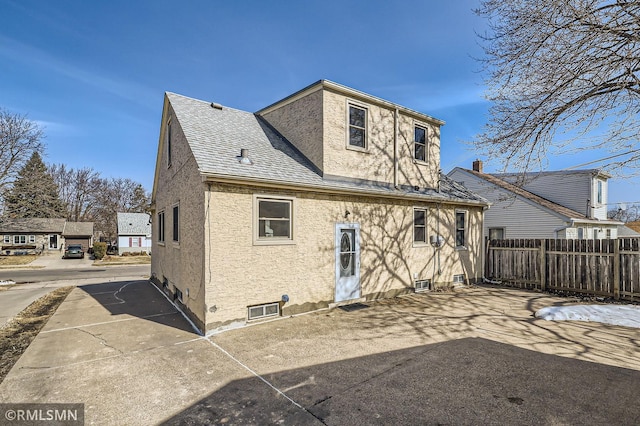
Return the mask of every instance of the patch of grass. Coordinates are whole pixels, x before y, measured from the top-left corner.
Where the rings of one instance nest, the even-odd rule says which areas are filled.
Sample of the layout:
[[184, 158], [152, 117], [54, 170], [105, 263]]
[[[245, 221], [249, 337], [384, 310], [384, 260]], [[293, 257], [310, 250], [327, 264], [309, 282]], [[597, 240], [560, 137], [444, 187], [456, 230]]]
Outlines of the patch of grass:
[[74, 287], [68, 286], [56, 289], [35, 301], [21, 312], [1, 329], [0, 327], [0, 384], [14, 365], [30, 344]]
[[102, 260], [94, 262], [94, 266], [117, 265], [147, 264], [151, 264], [151, 256], [147, 255], [131, 256], [122, 256], [106, 255]]
[[12, 255], [10, 256], [0, 256], [0, 266], [4, 266], [23, 265], [28, 264], [34, 261], [38, 257], [35, 255], [22, 255], [20, 256]]

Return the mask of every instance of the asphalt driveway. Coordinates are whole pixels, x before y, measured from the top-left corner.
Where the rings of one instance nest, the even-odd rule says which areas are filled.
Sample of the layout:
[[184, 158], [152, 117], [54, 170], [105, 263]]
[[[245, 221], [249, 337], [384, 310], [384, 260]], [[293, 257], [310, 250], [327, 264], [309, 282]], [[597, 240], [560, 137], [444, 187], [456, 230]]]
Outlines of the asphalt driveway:
[[0, 402], [52, 402], [84, 403], [86, 424], [400, 424], [640, 424], [637, 396], [640, 391], [640, 349], [638, 330], [593, 323], [549, 322], [532, 318], [532, 312], [543, 306], [564, 303], [568, 300], [510, 289], [470, 288], [454, 293], [427, 293], [367, 304], [351, 310], [334, 309], [255, 325], [204, 338], [195, 334], [179, 312], [147, 281], [125, 281], [76, 287], [0, 386]]

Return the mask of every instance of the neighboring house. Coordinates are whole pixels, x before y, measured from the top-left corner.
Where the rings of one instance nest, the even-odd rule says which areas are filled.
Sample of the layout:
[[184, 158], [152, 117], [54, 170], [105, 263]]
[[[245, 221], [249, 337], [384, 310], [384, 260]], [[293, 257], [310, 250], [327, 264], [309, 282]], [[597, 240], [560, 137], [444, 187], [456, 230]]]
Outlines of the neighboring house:
[[557, 171], [533, 173], [525, 175], [511, 174], [483, 174], [482, 161], [474, 161], [472, 170], [457, 167], [448, 174], [450, 178], [462, 184], [470, 190], [481, 195], [493, 204], [485, 213], [483, 235], [491, 239], [549, 238], [554, 239], [598, 239], [617, 238], [619, 222], [607, 219], [608, 174], [595, 170]]
[[635, 238], [640, 237], [640, 233], [627, 226], [623, 225], [619, 225], [621, 226], [618, 226], [618, 238]]
[[629, 222], [625, 224], [626, 227], [637, 233], [640, 233], [640, 220], [636, 220], [638, 221]]
[[76, 244], [81, 244], [86, 252], [92, 246], [93, 238], [93, 222], [68, 222], [64, 219], [36, 218], [24, 218], [22, 219], [4, 219], [0, 221], [0, 239], [2, 243], [1, 254], [26, 253], [56, 251], [61, 251], [65, 245]]
[[118, 254], [121, 255], [126, 252], [139, 252], [151, 253], [151, 219], [149, 214], [145, 213], [117, 213], [118, 241]]
[[341, 304], [394, 296], [420, 290], [478, 281], [482, 275], [482, 217], [488, 202], [440, 174], [440, 120], [323, 79], [255, 114], [167, 92], [164, 102], [152, 198], [154, 232], [152, 266], [152, 281], [173, 296], [198, 327], [205, 332], [254, 320], [294, 314]]

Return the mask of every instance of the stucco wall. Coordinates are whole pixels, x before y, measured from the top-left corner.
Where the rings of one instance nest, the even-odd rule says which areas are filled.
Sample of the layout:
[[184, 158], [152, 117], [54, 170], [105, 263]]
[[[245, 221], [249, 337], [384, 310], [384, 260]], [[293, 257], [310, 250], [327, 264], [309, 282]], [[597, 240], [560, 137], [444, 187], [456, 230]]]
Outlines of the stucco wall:
[[[178, 121], [174, 118], [172, 122], [172, 166], [167, 168], [166, 147], [162, 148], [155, 193], [155, 209], [152, 220], [152, 254], [151, 272], [155, 282], [161, 284], [166, 277], [170, 293], [176, 288], [181, 289], [183, 296], [183, 303], [188, 313], [199, 327], [203, 325], [204, 299], [203, 283], [204, 207], [204, 185], [201, 180], [195, 160], [190, 150]], [[179, 205], [179, 242], [173, 242], [173, 209], [174, 205]], [[158, 243], [158, 214], [163, 210], [165, 214], [165, 243]], [[164, 140], [166, 117], [162, 126], [161, 140]], [[169, 107], [169, 116], [174, 114]]]
[[[457, 250], [453, 247], [455, 208], [441, 205], [439, 222], [437, 206], [430, 204], [401, 202], [379, 199], [325, 195], [297, 192], [265, 191], [256, 189], [214, 185], [212, 189], [207, 235], [206, 298], [207, 313], [206, 322], [209, 330], [235, 322], [245, 322], [247, 318], [247, 307], [251, 305], [279, 302], [286, 293], [290, 301], [282, 306], [284, 315], [326, 307], [334, 301], [335, 285], [335, 223], [354, 222], [360, 224], [361, 252], [361, 295], [369, 299], [414, 291], [414, 279], [430, 279], [438, 286], [450, 285], [454, 274], [465, 274], [466, 278], [473, 280], [481, 276], [481, 224], [482, 210], [478, 208], [465, 208], [469, 213], [467, 249]], [[294, 197], [294, 245], [254, 245], [252, 231], [254, 226], [253, 211], [253, 194]], [[438, 232], [445, 237], [445, 246], [440, 249], [440, 264], [438, 265], [438, 251], [429, 244], [417, 246], [413, 243], [413, 207], [428, 207], [428, 235]], [[344, 216], [346, 209], [351, 213], [346, 221]]]
[[[394, 137], [395, 131], [394, 110], [369, 102], [365, 99], [354, 99], [325, 89], [323, 97], [324, 109], [324, 173], [332, 175], [390, 183], [394, 183]], [[398, 183], [404, 185], [435, 188], [437, 184], [440, 157], [439, 140], [439, 127], [399, 111], [398, 158], [399, 168]], [[348, 107], [350, 102], [367, 110], [367, 150], [352, 149], [348, 145]], [[414, 128], [416, 123], [428, 129], [427, 162], [414, 162]]]
[[263, 114], [262, 116], [289, 141], [319, 169], [323, 169], [323, 137], [322, 118], [323, 114], [322, 107], [322, 91], [318, 90], [292, 102]]

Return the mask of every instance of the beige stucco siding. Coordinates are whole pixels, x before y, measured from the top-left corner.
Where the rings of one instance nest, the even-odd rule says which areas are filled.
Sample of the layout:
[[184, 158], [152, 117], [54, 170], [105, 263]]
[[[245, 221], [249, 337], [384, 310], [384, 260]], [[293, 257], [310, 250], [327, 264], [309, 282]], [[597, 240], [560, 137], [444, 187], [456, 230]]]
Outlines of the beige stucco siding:
[[[335, 299], [335, 241], [336, 223], [352, 222], [360, 225], [361, 256], [360, 267], [361, 295], [369, 299], [413, 291], [414, 279], [430, 279], [439, 286], [450, 285], [454, 274], [464, 274], [469, 281], [481, 276], [473, 265], [480, 265], [481, 248], [480, 223], [483, 211], [479, 207], [468, 208], [468, 247], [458, 251], [453, 246], [455, 207], [440, 206], [440, 221], [436, 205], [360, 197], [336, 196], [229, 186], [215, 184], [211, 187], [208, 222], [205, 275], [206, 287], [206, 321], [208, 330], [236, 322], [243, 323], [247, 320], [247, 306], [279, 302], [284, 294], [289, 296], [289, 302], [282, 305], [284, 315], [307, 311], [328, 306]], [[256, 245], [253, 240], [254, 218], [254, 194], [287, 197], [294, 197], [294, 243], [282, 245]], [[447, 244], [440, 250], [440, 274], [438, 270], [437, 250], [429, 245], [415, 246], [413, 242], [413, 206], [428, 208], [429, 236], [439, 229]], [[344, 216], [347, 209], [350, 213], [347, 221]]]
[[[394, 184], [394, 158], [398, 160], [398, 185], [405, 185], [434, 188], [437, 184], [440, 157], [439, 146], [439, 130], [437, 126], [420, 121], [399, 111], [397, 149], [394, 144], [395, 128], [395, 110], [359, 99], [354, 99], [325, 89], [323, 97], [324, 111], [324, 174], [383, 182]], [[348, 143], [348, 109], [350, 104], [365, 108], [367, 112], [367, 146], [365, 150], [350, 147]], [[427, 162], [414, 162], [414, 127], [417, 123], [428, 128], [429, 139], [427, 144], [428, 154]]]
[[[160, 164], [158, 172], [155, 195], [155, 210], [152, 221], [153, 231], [151, 272], [157, 283], [162, 283], [164, 279], [168, 280], [170, 293], [177, 288], [183, 293], [183, 303], [186, 310], [199, 327], [204, 324], [204, 295], [202, 290], [204, 253], [204, 185], [201, 180], [196, 163], [177, 120], [172, 119], [172, 165], [167, 167], [166, 149], [164, 145], [165, 119], [161, 137], [163, 151], [159, 160]], [[158, 243], [158, 212], [165, 212], [165, 243]], [[179, 242], [173, 242], [173, 208], [179, 205]], [[169, 117], [174, 113], [169, 109]]]
[[263, 114], [263, 118], [289, 141], [319, 169], [323, 170], [323, 139], [322, 118], [323, 114], [322, 107], [322, 91], [318, 90], [298, 99]]

